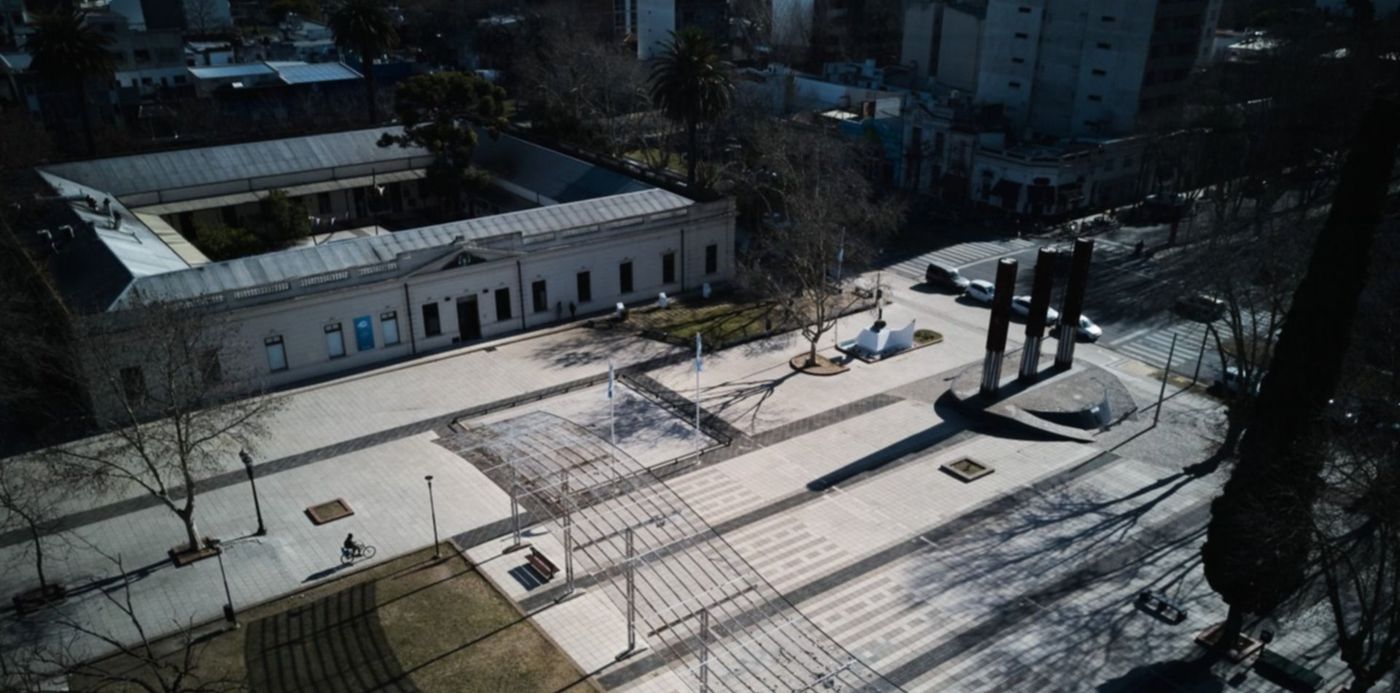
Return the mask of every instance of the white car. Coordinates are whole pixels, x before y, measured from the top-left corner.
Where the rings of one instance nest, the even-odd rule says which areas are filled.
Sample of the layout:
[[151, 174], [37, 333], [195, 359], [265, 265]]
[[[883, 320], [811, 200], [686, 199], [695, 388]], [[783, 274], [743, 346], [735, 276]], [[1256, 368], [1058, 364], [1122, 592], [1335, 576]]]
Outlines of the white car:
[[969, 298], [980, 303], [991, 305], [994, 297], [995, 287], [991, 282], [984, 280], [972, 280], [969, 284], [964, 294]]
[[[1029, 316], [1031, 304], [1031, 298], [1028, 296], [1015, 296], [1012, 300], [1012, 310], [1018, 317], [1025, 318]], [[1059, 319], [1059, 313], [1053, 308], [1047, 306], [1046, 313], [1046, 325], [1055, 325]]]
[[1086, 316], [1081, 315], [1076, 331], [1077, 336], [1085, 341], [1096, 342], [1102, 335], [1102, 329]]

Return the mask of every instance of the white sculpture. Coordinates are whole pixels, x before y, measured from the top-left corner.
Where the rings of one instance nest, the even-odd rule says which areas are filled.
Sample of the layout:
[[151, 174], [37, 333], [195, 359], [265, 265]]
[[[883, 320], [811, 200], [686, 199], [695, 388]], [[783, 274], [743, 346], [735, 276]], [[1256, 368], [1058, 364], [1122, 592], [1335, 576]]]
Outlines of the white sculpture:
[[658, 299], [657, 304], [658, 308], [664, 309], [668, 307], [669, 301], [667, 294], [664, 292], [660, 292], [658, 295]]
[[891, 330], [886, 327], [877, 331], [869, 328], [862, 329], [855, 340], [855, 347], [868, 356], [877, 356], [896, 353], [913, 347], [914, 341], [915, 321], [911, 320], [907, 326], [899, 330]]

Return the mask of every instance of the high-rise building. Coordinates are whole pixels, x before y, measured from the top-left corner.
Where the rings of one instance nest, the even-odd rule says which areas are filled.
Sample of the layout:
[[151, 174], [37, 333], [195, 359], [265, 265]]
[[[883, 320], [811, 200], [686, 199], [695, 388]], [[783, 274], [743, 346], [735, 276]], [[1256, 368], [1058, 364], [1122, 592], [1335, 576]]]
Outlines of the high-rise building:
[[700, 28], [712, 37], [717, 45], [727, 44], [728, 40], [728, 3], [724, 0], [634, 0], [635, 8], [637, 47], [637, 58], [645, 60], [652, 58], [669, 38], [671, 32], [691, 27]]
[[1122, 133], [1132, 131], [1142, 119], [1179, 103], [1194, 65], [1207, 59], [1222, 0], [906, 0], [903, 62], [946, 86], [975, 93], [979, 101], [1000, 104], [1014, 129], [1061, 137]]
[[1012, 125], [1055, 136], [1096, 135], [1131, 131], [1142, 116], [1171, 106], [1181, 100], [1189, 74], [1212, 38], [1221, 0], [991, 0], [987, 6], [977, 88], [978, 98], [1004, 104]]

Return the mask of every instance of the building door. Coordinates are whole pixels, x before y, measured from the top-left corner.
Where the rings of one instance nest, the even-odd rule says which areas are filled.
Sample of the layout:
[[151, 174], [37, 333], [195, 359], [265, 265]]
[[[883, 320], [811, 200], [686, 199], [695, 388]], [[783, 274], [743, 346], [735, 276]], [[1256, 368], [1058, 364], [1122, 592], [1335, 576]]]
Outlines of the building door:
[[479, 339], [482, 337], [480, 320], [476, 296], [458, 297], [456, 304], [460, 340], [465, 342]]
[[404, 209], [403, 189], [399, 183], [393, 183], [388, 186], [388, 190], [390, 199], [392, 213], [401, 213]]

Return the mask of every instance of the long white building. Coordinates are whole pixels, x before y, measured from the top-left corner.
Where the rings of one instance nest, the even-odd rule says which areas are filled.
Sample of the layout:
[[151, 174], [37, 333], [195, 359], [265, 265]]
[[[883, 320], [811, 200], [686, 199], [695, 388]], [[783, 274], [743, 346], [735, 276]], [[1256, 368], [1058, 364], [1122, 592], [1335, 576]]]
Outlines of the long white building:
[[[513, 137], [481, 138], [475, 162], [495, 174], [495, 185], [472, 205], [501, 213], [394, 231], [382, 230], [375, 220], [409, 214], [431, 203], [422, 181], [430, 156], [422, 150], [377, 147], [383, 128], [317, 136], [50, 165], [38, 172], [61, 200], [65, 213], [44, 227], [23, 230], [41, 238], [49, 269], [66, 303], [93, 325], [122, 325], [122, 313], [152, 300], [218, 310], [233, 326], [215, 357], [251, 362], [263, 385], [276, 387], [546, 325], [567, 317], [610, 310], [616, 302], [652, 301], [660, 291], [675, 293], [733, 278], [734, 208], [730, 199], [701, 202], [619, 172]], [[321, 232], [314, 244], [220, 262], [210, 261], [186, 235], [211, 220], [235, 225], [275, 189], [302, 203]], [[140, 350], [132, 350], [122, 380], [144, 388]], [[98, 397], [93, 409], [112, 405]]]

